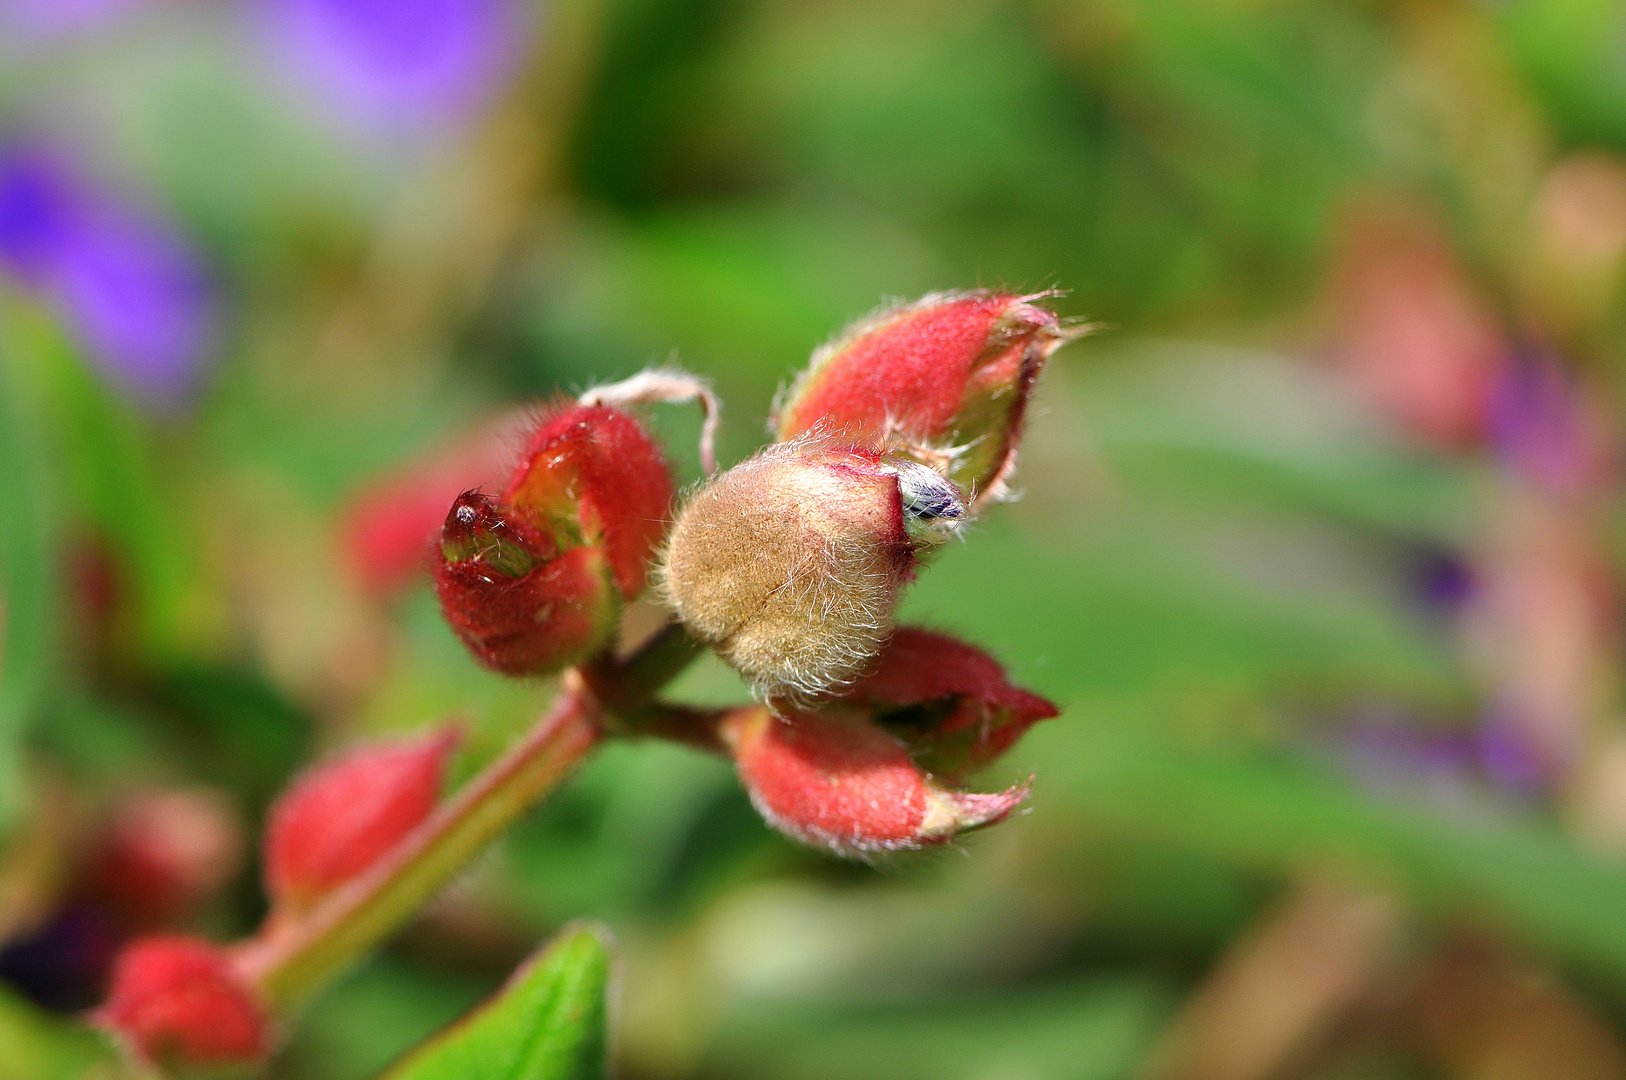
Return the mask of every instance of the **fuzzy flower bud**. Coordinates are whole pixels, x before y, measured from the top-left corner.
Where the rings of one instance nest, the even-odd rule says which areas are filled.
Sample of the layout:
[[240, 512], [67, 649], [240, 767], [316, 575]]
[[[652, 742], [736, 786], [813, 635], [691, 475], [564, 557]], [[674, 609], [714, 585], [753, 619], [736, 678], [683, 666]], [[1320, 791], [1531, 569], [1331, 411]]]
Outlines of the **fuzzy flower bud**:
[[635, 420], [613, 407], [575, 405], [549, 416], [530, 438], [522, 461], [499, 500], [470, 491], [457, 498], [443, 526], [440, 557], [434, 564], [435, 581], [446, 620], [483, 664], [509, 675], [548, 673], [603, 648], [613, 634], [622, 602], [634, 598], [645, 586], [647, 567], [667, 522], [672, 494], [671, 479], [659, 450]]
[[236, 976], [226, 952], [203, 940], [178, 935], [139, 939], [122, 952], [114, 964], [108, 1001], [96, 1014], [97, 1021], [120, 1035], [134, 1051], [149, 1060], [165, 1064], [216, 1066], [252, 1063], [264, 1057], [269, 1045], [269, 1026], [263, 1008], [249, 988]]
[[931, 294], [914, 303], [888, 309], [857, 323], [814, 353], [811, 364], [780, 403], [773, 422], [779, 439], [787, 440], [812, 431], [840, 432], [844, 438], [876, 445], [902, 445], [917, 459], [940, 468], [954, 483], [974, 496], [972, 509], [1001, 496], [1013, 465], [1028, 399], [1046, 361], [1055, 349], [1082, 331], [1064, 326], [1055, 314], [1030, 302], [1043, 297], [979, 291]]
[[878, 723], [907, 742], [915, 762], [938, 778], [955, 783], [1003, 755], [1034, 723], [1060, 714], [1052, 702], [1010, 684], [998, 662], [981, 650], [947, 636], [916, 628], [899, 628], [887, 644], [872, 671], [843, 694], [844, 699], [868, 705]]
[[446, 762], [458, 739], [456, 729], [446, 728], [422, 737], [366, 745], [308, 771], [283, 794], [272, 808], [264, 845], [266, 887], [277, 909], [285, 912], [304, 908], [368, 868], [425, 820], [439, 802]]
[[850, 858], [944, 843], [963, 832], [1001, 820], [1027, 796], [1025, 784], [997, 794], [963, 793], [941, 789], [913, 762], [904, 744], [872, 723], [858, 707], [836, 706], [817, 712], [792, 711], [782, 717], [761, 706], [732, 713], [722, 728], [741, 779], [759, 812], [775, 828], [800, 841]]
[[957, 489], [929, 469], [909, 461], [891, 461], [872, 451], [805, 439], [770, 447], [703, 486], [680, 512], [664, 553], [662, 584], [667, 599], [688, 628], [747, 678], [760, 696], [805, 698], [851, 681], [861, 675], [891, 632], [898, 590], [913, 574], [917, 549], [950, 535], [966, 514]]

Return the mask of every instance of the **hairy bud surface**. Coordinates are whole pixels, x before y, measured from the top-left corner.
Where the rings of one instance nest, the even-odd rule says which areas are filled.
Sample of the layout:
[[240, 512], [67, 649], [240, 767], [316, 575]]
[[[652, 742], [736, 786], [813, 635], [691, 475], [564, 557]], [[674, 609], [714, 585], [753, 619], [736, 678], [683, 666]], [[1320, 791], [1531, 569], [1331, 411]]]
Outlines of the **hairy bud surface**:
[[946, 536], [965, 514], [956, 489], [939, 476], [913, 463], [891, 464], [877, 452], [805, 439], [770, 447], [703, 486], [681, 511], [664, 553], [662, 583], [666, 598], [689, 629], [746, 677], [761, 697], [807, 697], [851, 681], [862, 674], [890, 633], [898, 591], [913, 573], [917, 548]]

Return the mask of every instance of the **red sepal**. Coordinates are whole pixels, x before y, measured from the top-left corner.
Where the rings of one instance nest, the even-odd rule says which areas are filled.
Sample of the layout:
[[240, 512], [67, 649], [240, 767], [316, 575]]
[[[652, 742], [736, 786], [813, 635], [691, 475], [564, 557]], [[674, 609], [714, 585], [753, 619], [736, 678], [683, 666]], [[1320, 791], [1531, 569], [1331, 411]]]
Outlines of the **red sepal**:
[[848, 857], [919, 848], [948, 841], [960, 832], [1001, 820], [1026, 797], [1025, 785], [997, 794], [970, 794], [941, 790], [914, 764], [906, 747], [855, 710], [830, 709], [817, 713], [796, 711], [781, 717], [760, 706], [733, 714], [724, 725], [724, 736], [734, 754], [737, 770], [757, 809], [772, 826], [801, 841]]
[[841, 696], [870, 706], [878, 722], [904, 739], [923, 768], [953, 783], [999, 758], [1038, 721], [1060, 715], [1054, 703], [1010, 684], [1001, 665], [982, 650], [954, 638], [917, 628], [899, 628], [882, 651], [873, 671]]
[[[577, 542], [603, 547], [621, 595], [630, 600], [643, 590], [649, 561], [662, 539], [670, 517], [673, 488], [670, 472], [660, 449], [633, 417], [613, 407], [570, 405], [546, 418], [529, 440], [523, 459], [503, 494], [503, 503], [540, 514], [539, 528], [579, 529]], [[572, 546], [568, 537], [559, 536], [560, 547]]]
[[1049, 354], [1079, 331], [1065, 329], [1053, 313], [1031, 302], [1038, 297], [983, 291], [933, 295], [859, 322], [815, 353], [809, 368], [787, 395], [774, 417], [777, 434], [783, 441], [817, 429], [877, 440], [900, 439], [930, 463], [934, 451], [946, 467], [946, 475], [977, 498], [996, 497], [1012, 467], [1028, 399]]

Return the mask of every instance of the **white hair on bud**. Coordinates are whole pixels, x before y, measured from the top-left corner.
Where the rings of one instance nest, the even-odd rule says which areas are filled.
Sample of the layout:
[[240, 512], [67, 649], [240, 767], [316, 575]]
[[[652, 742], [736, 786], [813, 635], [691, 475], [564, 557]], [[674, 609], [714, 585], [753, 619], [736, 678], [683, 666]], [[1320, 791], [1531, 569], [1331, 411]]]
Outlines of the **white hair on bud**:
[[703, 421], [699, 447], [702, 467], [707, 476], [716, 472], [714, 443], [721, 412], [721, 401], [705, 380], [679, 369], [667, 367], [647, 369], [619, 382], [588, 389], [577, 400], [583, 406], [620, 406], [665, 403], [679, 404], [697, 400], [702, 407]]
[[897, 477], [901, 504], [908, 533], [914, 539], [930, 543], [940, 543], [959, 535], [964, 528], [969, 512], [958, 487], [931, 467], [909, 459], [895, 459], [887, 462], [882, 469]]

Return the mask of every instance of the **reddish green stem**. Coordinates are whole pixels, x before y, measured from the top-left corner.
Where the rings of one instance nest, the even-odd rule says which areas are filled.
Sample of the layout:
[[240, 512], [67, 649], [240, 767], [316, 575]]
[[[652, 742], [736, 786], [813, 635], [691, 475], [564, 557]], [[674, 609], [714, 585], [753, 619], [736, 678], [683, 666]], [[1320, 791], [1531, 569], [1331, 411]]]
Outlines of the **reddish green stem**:
[[659, 734], [715, 749], [708, 715], [652, 704], [653, 696], [697, 656], [701, 647], [674, 624], [664, 628], [624, 661], [607, 656], [564, 675], [562, 692], [549, 711], [527, 735], [458, 792], [388, 854], [304, 913], [269, 920], [258, 936], [235, 948], [238, 970], [276, 1009], [285, 1010], [305, 999], [403, 925], [463, 867], [519, 817], [559, 785], [603, 737], [610, 712], [622, 715], [620, 726], [627, 734]]
[[237, 968], [275, 1008], [286, 1009], [309, 996], [409, 920], [452, 877], [531, 806], [556, 787], [598, 742], [601, 734], [599, 704], [574, 670], [565, 676], [565, 688], [547, 715], [500, 759], [467, 784], [391, 852], [307, 912], [291, 919], [270, 921], [260, 935], [236, 949]]

